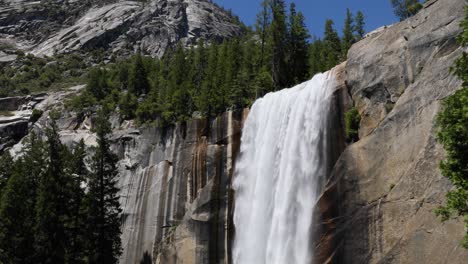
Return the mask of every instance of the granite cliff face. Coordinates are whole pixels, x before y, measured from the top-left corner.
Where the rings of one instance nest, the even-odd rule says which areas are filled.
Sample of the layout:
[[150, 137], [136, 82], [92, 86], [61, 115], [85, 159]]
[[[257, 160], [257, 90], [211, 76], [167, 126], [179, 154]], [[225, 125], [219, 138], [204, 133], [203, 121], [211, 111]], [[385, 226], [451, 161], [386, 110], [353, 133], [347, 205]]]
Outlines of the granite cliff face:
[[335, 220], [333, 231], [328, 234], [335, 237], [334, 250], [327, 256], [339, 263], [464, 263], [468, 258], [468, 252], [458, 244], [465, 230], [459, 218], [442, 224], [432, 211], [444, 202], [446, 193], [451, 187], [449, 181], [441, 175], [438, 166], [445, 153], [435, 139], [435, 118], [440, 109], [440, 101], [461, 87], [461, 82], [448, 71], [462, 51], [456, 42], [456, 36], [461, 31], [459, 24], [463, 17], [464, 0], [430, 0], [417, 15], [405, 21], [369, 35], [350, 49], [346, 66], [346, 80], [350, 94], [362, 118], [359, 133], [361, 140], [347, 147], [335, 165], [329, 186], [328, 199], [333, 197], [336, 208], [327, 210]]
[[232, 239], [231, 214], [230, 184], [234, 162], [240, 143], [240, 131], [245, 114], [241, 112], [228, 112], [214, 120], [196, 119], [164, 132], [154, 129], [147, 129], [116, 136], [116, 149], [122, 159], [120, 164], [122, 193], [122, 205], [124, 209], [123, 239], [124, 251], [121, 259], [121, 263], [135, 263], [141, 260], [146, 251], [156, 263], [227, 263], [230, 255], [229, 241]]
[[101, 48], [110, 52], [115, 55], [127, 55], [140, 50], [144, 53], [154, 56], [162, 56], [168, 47], [179, 41], [187, 45], [194, 45], [200, 37], [206, 40], [219, 40], [232, 37], [241, 34], [241, 27], [234, 17], [208, 0], [165, 0], [131, 1], [110, 0], [102, 1], [93, 0], [87, 1], [54, 0], [44, 1], [12, 0], [1, 0], [0, 5], [0, 40], [19, 49], [38, 55], [50, 55], [78, 50], [97, 49]]

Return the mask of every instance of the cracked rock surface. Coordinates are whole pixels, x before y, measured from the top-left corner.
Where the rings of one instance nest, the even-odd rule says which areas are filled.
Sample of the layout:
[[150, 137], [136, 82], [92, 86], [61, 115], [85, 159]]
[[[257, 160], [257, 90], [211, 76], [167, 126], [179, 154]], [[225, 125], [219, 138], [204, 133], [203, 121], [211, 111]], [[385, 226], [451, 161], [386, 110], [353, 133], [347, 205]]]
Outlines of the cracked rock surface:
[[361, 139], [347, 148], [335, 165], [329, 188], [338, 190], [337, 199], [340, 215], [336, 223], [336, 251], [344, 263], [464, 263], [468, 258], [468, 252], [459, 245], [465, 230], [460, 219], [452, 219], [442, 224], [433, 211], [445, 202], [445, 194], [452, 187], [448, 179], [442, 176], [438, 166], [444, 155], [443, 149], [435, 140], [435, 118], [441, 107], [441, 100], [461, 88], [461, 83], [449, 70], [463, 50], [456, 42], [456, 37], [461, 31], [459, 25], [464, 15], [465, 0], [430, 0], [419, 13], [411, 18], [369, 35], [350, 49], [346, 66], [346, 77], [348, 88], [362, 118], [359, 133]]
[[[0, 0], [0, 40], [7, 41], [23, 51], [30, 52], [36, 55], [50, 55], [78, 50], [104, 49], [116, 55], [128, 55], [138, 51], [154, 56], [162, 56], [168, 47], [179, 41], [188, 46], [195, 44], [200, 37], [207, 41], [225, 39], [241, 34], [242, 30], [239, 24], [231, 15], [208, 0], [166, 0], [130, 1], [108, 0], [104, 1], [60, 0], [37, 1], [19, 0]], [[4, 60], [9, 60], [6, 56], [0, 57]]]

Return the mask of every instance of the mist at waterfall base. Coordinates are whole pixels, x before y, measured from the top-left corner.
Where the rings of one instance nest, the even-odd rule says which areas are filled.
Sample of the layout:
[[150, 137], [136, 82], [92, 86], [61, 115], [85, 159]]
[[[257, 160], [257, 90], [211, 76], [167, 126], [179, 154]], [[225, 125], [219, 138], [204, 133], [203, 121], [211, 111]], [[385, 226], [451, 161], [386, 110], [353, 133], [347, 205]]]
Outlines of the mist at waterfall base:
[[235, 192], [235, 208], [234, 214], [235, 236], [233, 251], [233, 260], [235, 264], [313, 264], [313, 212], [321, 190], [325, 182], [326, 166], [326, 131], [332, 86], [334, 82], [333, 74], [329, 73], [315, 75], [312, 80], [291, 88], [268, 94], [254, 103], [244, 126], [239, 159], [236, 164], [233, 185]]

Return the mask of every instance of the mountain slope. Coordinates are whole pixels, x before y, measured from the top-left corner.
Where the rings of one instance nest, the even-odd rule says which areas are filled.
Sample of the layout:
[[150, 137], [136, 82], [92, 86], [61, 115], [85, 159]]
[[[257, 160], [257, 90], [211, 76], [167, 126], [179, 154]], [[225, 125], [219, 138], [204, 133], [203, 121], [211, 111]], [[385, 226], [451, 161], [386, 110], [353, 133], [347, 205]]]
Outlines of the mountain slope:
[[49, 56], [55, 53], [64, 53], [75, 50], [92, 49], [105, 49], [117, 55], [127, 55], [140, 50], [144, 53], [154, 56], [162, 56], [169, 46], [179, 41], [187, 45], [194, 45], [200, 37], [206, 40], [220, 40], [241, 34], [242, 30], [238, 20], [216, 5], [206, 0], [188, 0], [108, 1], [70, 1], [66, 0], [42, 1], [1, 0], [0, 5], [0, 41], [5, 41], [25, 51], [38, 55], [45, 55]]

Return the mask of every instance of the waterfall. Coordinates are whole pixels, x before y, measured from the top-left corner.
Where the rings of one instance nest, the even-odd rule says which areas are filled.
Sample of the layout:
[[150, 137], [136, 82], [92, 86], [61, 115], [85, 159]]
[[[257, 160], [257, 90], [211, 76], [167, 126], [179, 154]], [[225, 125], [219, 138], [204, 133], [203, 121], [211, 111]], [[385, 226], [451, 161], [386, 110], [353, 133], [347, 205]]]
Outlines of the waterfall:
[[235, 235], [233, 258], [235, 264], [313, 264], [313, 212], [325, 180], [326, 168], [326, 131], [330, 101], [331, 88], [334, 82], [333, 73], [317, 74], [313, 79], [292, 88], [268, 94], [254, 103], [244, 126], [239, 159], [236, 164], [233, 186], [235, 193], [235, 209], [234, 213]]

